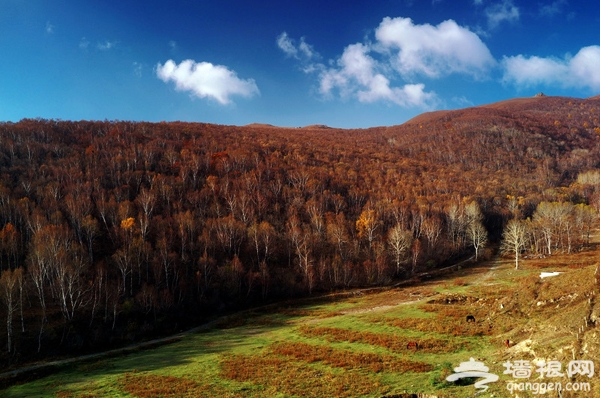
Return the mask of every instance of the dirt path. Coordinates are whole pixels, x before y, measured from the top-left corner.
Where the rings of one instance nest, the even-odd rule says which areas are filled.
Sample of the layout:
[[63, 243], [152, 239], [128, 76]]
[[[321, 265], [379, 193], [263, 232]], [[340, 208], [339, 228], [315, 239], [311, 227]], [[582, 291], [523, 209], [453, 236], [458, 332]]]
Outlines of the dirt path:
[[484, 283], [487, 281], [491, 279], [495, 276], [496, 271], [501, 265], [498, 257], [496, 257], [493, 261], [492, 259], [492, 264], [494, 264], [488, 271], [472, 282], [472, 285], [477, 285], [492, 284], [490, 283]]
[[[341, 312], [341, 314], [346, 315], [350, 315], [361, 314], [369, 312], [378, 312], [388, 310], [401, 305], [408, 305], [417, 303], [427, 297], [421, 297], [421, 298], [413, 300], [406, 301], [402, 301], [395, 304], [389, 305], [383, 305], [370, 307], [351, 309], [346, 310]], [[431, 297], [438, 295], [438, 293], [435, 294], [426, 298]]]

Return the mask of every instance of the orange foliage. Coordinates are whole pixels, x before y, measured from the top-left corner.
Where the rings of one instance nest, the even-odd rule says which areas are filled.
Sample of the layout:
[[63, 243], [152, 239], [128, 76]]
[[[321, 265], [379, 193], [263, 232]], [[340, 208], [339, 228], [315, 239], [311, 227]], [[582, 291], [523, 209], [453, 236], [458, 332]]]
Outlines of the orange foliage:
[[377, 373], [382, 371], [403, 373], [408, 371], [413, 372], [427, 372], [433, 369], [432, 365], [426, 363], [406, 360], [389, 355], [383, 355], [346, 350], [336, 349], [324, 346], [316, 346], [298, 342], [294, 343], [282, 343], [276, 344], [271, 348], [275, 354], [294, 357], [295, 358], [309, 363], [316, 362], [323, 362], [330, 366], [343, 368], [348, 370], [353, 369], [369, 368], [373, 372]]
[[[460, 214], [451, 214], [451, 204], [475, 201], [480, 206], [490, 243], [497, 244], [509, 219], [531, 217], [540, 202], [599, 203], [595, 185], [574, 183], [581, 173], [599, 168], [600, 132], [597, 113], [600, 97], [583, 100], [555, 96], [517, 99], [467, 109], [426, 113], [400, 126], [345, 130], [315, 126], [301, 130], [263, 126], [242, 127], [180, 122], [162, 123], [25, 119], [17, 123], [0, 123], [0, 227], [0, 269], [23, 267], [24, 297], [30, 297], [31, 305], [24, 313], [24, 327], [32, 333], [15, 335], [15, 346], [23, 352], [0, 355], [7, 365], [15, 358], [37, 358], [37, 345], [55, 344], [60, 349], [99, 349], [98, 340], [121, 345], [146, 333], [169, 333], [222, 310], [250, 306], [275, 298], [296, 297], [310, 292], [390, 283], [393, 278], [402, 278], [471, 254]], [[80, 348], [74, 340], [61, 342], [62, 330], [45, 320], [60, 316], [61, 308], [68, 309], [74, 325], [93, 325], [74, 332], [85, 344]], [[391, 250], [390, 230], [397, 226], [413, 244], [411, 253]], [[573, 239], [563, 239], [566, 250], [577, 250], [590, 236], [574, 230]], [[324, 334], [375, 342], [375, 337], [331, 330]], [[391, 334], [376, 344], [395, 348]], [[61, 287], [72, 289], [80, 295], [57, 295]], [[448, 349], [440, 341], [425, 349]]]
[[[407, 341], [400, 336], [392, 334], [361, 331], [355, 331], [344, 329], [324, 327], [314, 328], [304, 326], [300, 328], [301, 334], [311, 337], [316, 337], [323, 338], [330, 341], [339, 341], [358, 342], [383, 347], [396, 352], [400, 352], [406, 350]], [[469, 342], [458, 342], [455, 340], [449, 341], [449, 340], [430, 338], [418, 339], [419, 349], [421, 351], [429, 353], [454, 352], [462, 349], [466, 349], [470, 347]]]
[[133, 227], [135, 223], [135, 219], [133, 217], [129, 217], [129, 218], [122, 220], [120, 224], [121, 228], [125, 230], [129, 230]]

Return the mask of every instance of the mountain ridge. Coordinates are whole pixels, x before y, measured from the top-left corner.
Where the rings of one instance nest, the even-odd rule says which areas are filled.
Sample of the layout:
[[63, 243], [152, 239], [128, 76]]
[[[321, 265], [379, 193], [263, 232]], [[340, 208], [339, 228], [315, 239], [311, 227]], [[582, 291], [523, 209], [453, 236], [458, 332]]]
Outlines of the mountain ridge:
[[525, 97], [520, 97], [508, 99], [492, 103], [470, 107], [451, 110], [438, 110], [430, 112], [426, 112], [416, 116], [400, 125], [409, 125], [435, 121], [446, 117], [461, 116], [467, 115], [480, 118], [484, 116], [492, 117], [496, 116], [509, 114], [512, 112], [521, 112], [526, 113], [534, 111], [541, 111], [545, 108], [551, 107], [560, 107], [573, 106], [571, 104], [593, 103], [598, 102], [597, 106], [600, 106], [600, 95], [583, 99], [570, 97], [556, 96], [545, 96]]
[[382, 127], [394, 129], [427, 123], [434, 123], [446, 119], [465, 121], [473, 119], [485, 120], [487, 118], [491, 121], [501, 118], [517, 118], [523, 116], [535, 116], [539, 118], [552, 109], [572, 108], [574, 105], [589, 104], [597, 106], [600, 111], [600, 95], [583, 98], [543, 95], [538, 95], [530, 97], [518, 97], [506, 99], [490, 103], [455, 109], [442, 109], [424, 112], [402, 123], [388, 126], [371, 126], [363, 128], [356, 128], [352, 127], [346, 128], [333, 127], [322, 124], [315, 124], [298, 127], [278, 126], [266, 123], [252, 123], [238, 127], [279, 129], [288, 130], [342, 130], [346, 131], [378, 129]]

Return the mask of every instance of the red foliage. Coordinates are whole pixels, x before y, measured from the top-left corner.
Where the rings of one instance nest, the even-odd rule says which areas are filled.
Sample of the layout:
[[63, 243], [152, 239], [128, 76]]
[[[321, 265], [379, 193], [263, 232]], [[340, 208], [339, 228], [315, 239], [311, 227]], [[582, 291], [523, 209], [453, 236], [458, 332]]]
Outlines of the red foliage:
[[[110, 341], [122, 343], [148, 332], [166, 334], [223, 309], [318, 291], [389, 283], [392, 278], [406, 278], [470, 253], [465, 227], [465, 205], [476, 201], [491, 241], [498, 241], [508, 218], [532, 216], [540, 201], [598, 204], [597, 188], [576, 182], [578, 173], [599, 167], [600, 151], [599, 121], [600, 97], [584, 100], [554, 97], [514, 100], [476, 108], [428, 113], [400, 126], [347, 130], [314, 126], [298, 130], [255, 125], [242, 127], [180, 122], [168, 123], [31, 120], [0, 124], [0, 269], [22, 267], [30, 308], [24, 308], [25, 335], [14, 336], [19, 355], [5, 353], [3, 359], [37, 357], [38, 340], [43, 347], [54, 345], [62, 349], [93, 350]], [[389, 231], [396, 228], [412, 238], [411, 250], [390, 250]], [[60, 339], [65, 323], [68, 330], [75, 325], [92, 325]], [[122, 220], [131, 220], [131, 228], [121, 229]], [[59, 231], [46, 240], [47, 231]]]

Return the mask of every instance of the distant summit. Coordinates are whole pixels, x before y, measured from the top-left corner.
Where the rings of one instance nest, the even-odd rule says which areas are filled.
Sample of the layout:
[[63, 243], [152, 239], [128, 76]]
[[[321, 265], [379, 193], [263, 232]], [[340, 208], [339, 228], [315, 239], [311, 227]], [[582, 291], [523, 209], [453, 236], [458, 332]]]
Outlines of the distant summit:
[[244, 127], [259, 128], [279, 128], [278, 126], [270, 125], [272, 124], [260, 123], [252, 123], [247, 125]]
[[331, 129], [332, 127], [326, 125], [320, 124], [315, 124], [311, 125], [308, 125], [301, 128], [308, 129]]
[[[252, 123], [244, 126], [244, 127], [257, 128], [263, 128], [276, 129], [281, 128], [285, 129], [291, 127], [284, 127], [263, 123]], [[312, 124], [314, 125], [309, 125], [302, 127], [297, 127], [295, 128], [302, 129], [310, 130], [319, 129], [335, 129], [331, 127], [326, 125], [320, 124]]]
[[[489, 124], [501, 124], [511, 120], [517, 123], [522, 123], [523, 118], [536, 118], [536, 128], [546, 129], [559, 119], [562, 124], [572, 122], [570, 114], [572, 104], [593, 108], [599, 105], [591, 103], [600, 100], [600, 96], [585, 99], [557, 96], [550, 96], [540, 92], [533, 96], [509, 99], [498, 102], [461, 109], [451, 110], [442, 110], [423, 113], [407, 121], [404, 125], [412, 125], [417, 124], [425, 127], [429, 124], [437, 125], [450, 121], [454, 122], [471, 123], [477, 121]], [[582, 126], [586, 120], [580, 120]]]

